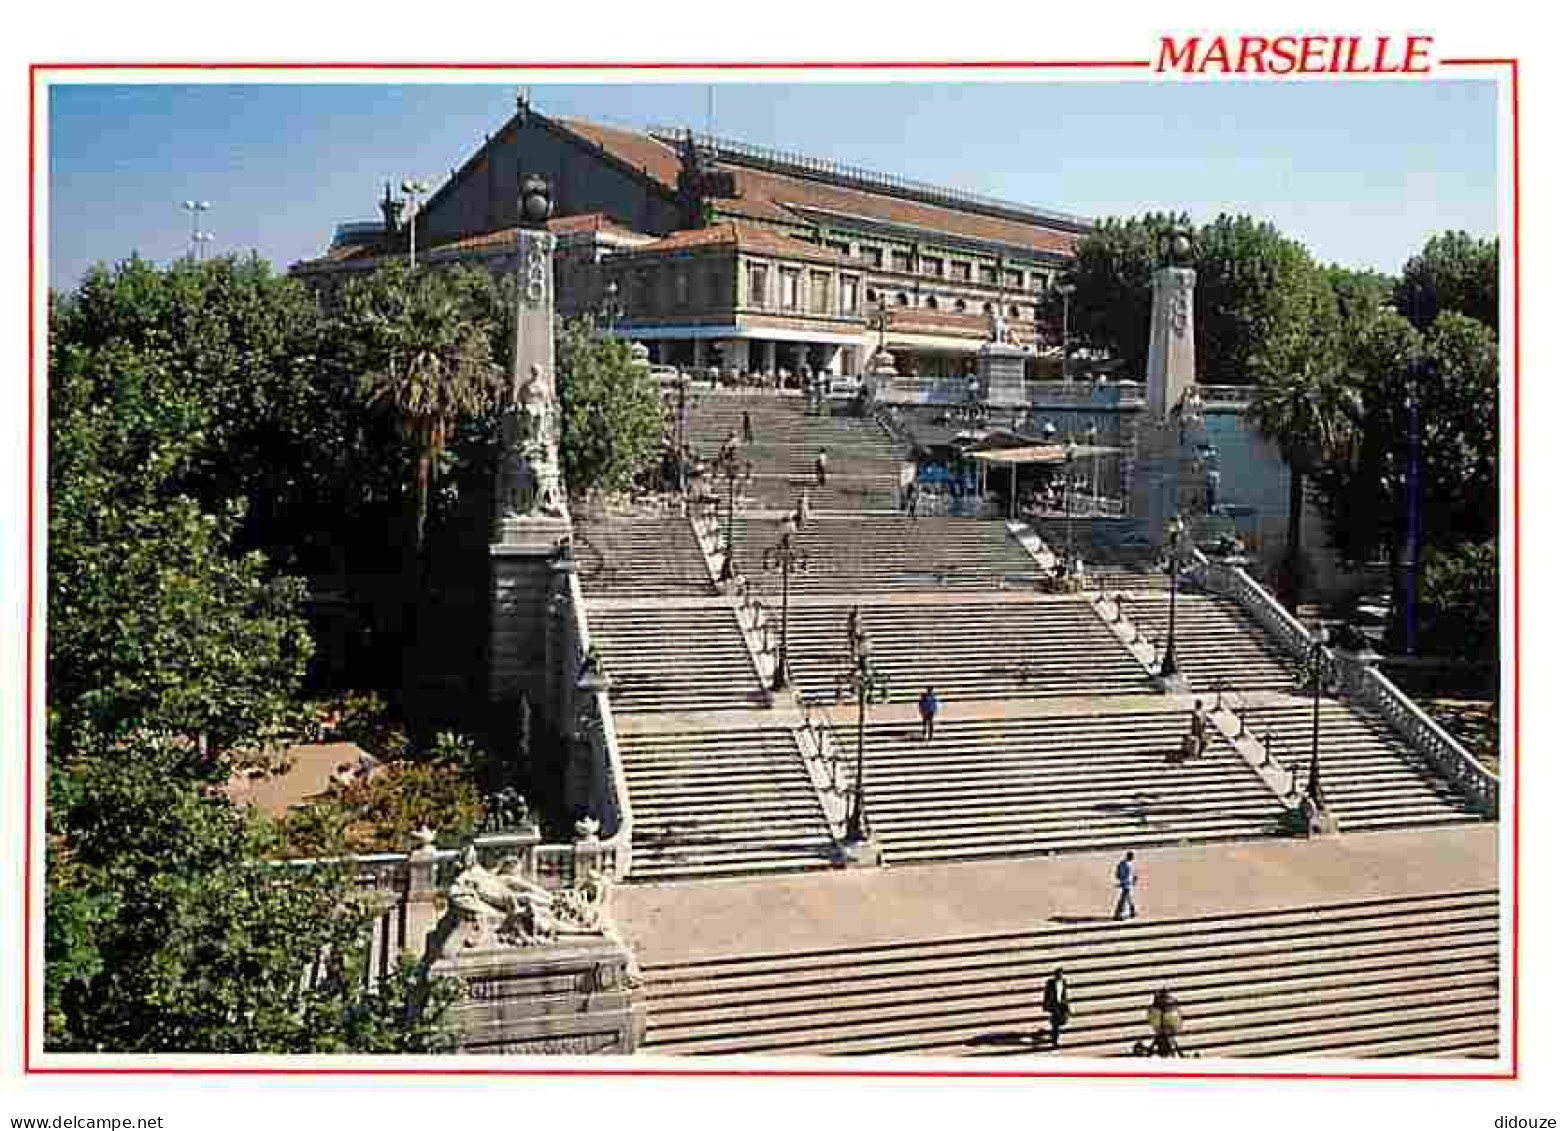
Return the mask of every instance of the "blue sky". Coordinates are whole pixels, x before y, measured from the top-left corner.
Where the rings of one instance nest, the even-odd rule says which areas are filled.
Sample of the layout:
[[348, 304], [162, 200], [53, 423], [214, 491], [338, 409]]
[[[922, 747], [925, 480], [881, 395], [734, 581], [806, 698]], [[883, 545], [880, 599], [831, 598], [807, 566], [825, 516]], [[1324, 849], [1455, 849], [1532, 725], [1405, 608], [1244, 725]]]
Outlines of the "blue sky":
[[[1185, 207], [1200, 221], [1227, 210], [1268, 218], [1323, 260], [1395, 272], [1433, 233], [1453, 228], [1494, 236], [1497, 210], [1496, 87], [1490, 81], [1152, 83], [726, 84], [716, 87], [718, 134], [1090, 217]], [[413, 177], [442, 181], [513, 111], [516, 87], [461, 85], [58, 85], [50, 92], [50, 281], [55, 287], [72, 287], [91, 264], [139, 254], [162, 263], [187, 251], [191, 221], [178, 202], [193, 198], [212, 202], [202, 224], [216, 253], [255, 250], [280, 268], [321, 251], [342, 219], [373, 219], [383, 180]], [[635, 126], [659, 124], [706, 126], [710, 88], [691, 84], [531, 85], [532, 101], [543, 112]]]

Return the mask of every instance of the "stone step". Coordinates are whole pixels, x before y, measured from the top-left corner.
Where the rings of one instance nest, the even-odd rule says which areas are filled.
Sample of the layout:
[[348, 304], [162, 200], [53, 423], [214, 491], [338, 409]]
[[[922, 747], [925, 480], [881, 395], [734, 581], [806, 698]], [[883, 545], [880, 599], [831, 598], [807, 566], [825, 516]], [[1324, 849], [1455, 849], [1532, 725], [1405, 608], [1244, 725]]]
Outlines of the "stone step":
[[[862, 1055], [867, 1054], [1123, 1056], [1148, 1034], [1142, 1014], [1155, 988], [1175, 989], [1187, 1020], [1181, 1044], [1206, 1056], [1493, 1056], [1498, 1040], [1498, 903], [1495, 891], [1392, 899], [1179, 920], [1090, 925], [985, 937], [925, 940], [794, 954], [719, 957], [675, 964], [643, 963], [650, 1012], [646, 1051], [658, 1054]], [[1056, 964], [1067, 968], [1076, 1008], [1058, 1050], [1040, 1045], [1039, 987]]]

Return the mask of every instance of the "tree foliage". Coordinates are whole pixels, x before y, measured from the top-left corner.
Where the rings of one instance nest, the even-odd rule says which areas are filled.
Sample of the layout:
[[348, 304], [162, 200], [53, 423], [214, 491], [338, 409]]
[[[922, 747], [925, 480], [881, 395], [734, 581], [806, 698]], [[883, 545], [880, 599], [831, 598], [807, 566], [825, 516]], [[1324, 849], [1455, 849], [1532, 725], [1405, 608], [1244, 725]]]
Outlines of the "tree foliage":
[[495, 351], [501, 341], [489, 275], [477, 269], [411, 271], [399, 262], [348, 284], [336, 315], [337, 333], [366, 402], [385, 411], [404, 439], [408, 469], [409, 529], [407, 547], [416, 559], [422, 551], [433, 489], [443, 472], [450, 441], [465, 421], [487, 418], [502, 383], [502, 367]]
[[1458, 313], [1482, 323], [1496, 333], [1499, 325], [1499, 239], [1478, 239], [1466, 232], [1449, 231], [1429, 240], [1420, 253], [1408, 260], [1394, 291], [1394, 301], [1400, 313], [1423, 332], [1444, 312]]
[[166, 741], [139, 736], [108, 747], [75, 750], [66, 771], [51, 775], [46, 934], [46, 1040], [55, 1051], [279, 1053], [440, 1049], [447, 1040], [439, 1020], [456, 991], [448, 982], [435, 985], [431, 999], [419, 973], [406, 966], [371, 992], [365, 990], [368, 928], [374, 909], [353, 896], [344, 876], [328, 870], [258, 866], [255, 862], [274, 845], [269, 833], [222, 797], [182, 776], [183, 752]]
[[1497, 544], [1494, 540], [1482, 543], [1469, 543], [1433, 553], [1426, 564], [1420, 604], [1420, 642], [1424, 651], [1495, 665], [1500, 652]]
[[369, 914], [340, 875], [284, 872], [257, 863], [276, 841], [215, 788], [236, 766], [301, 721], [297, 696], [311, 644], [298, 608], [303, 588], [254, 549], [262, 529], [245, 523], [258, 505], [270, 508], [273, 535], [336, 496], [331, 460], [288, 464], [338, 427], [354, 434], [349, 401], [317, 395], [314, 306], [255, 262], [218, 261], [159, 270], [136, 261], [92, 274], [77, 292], [56, 302], [50, 328], [46, 1038], [51, 1048], [72, 1051], [288, 1052], [431, 1047], [451, 988], [427, 989], [405, 968], [367, 995], [362, 975]]
[[[1199, 381], [1216, 384], [1251, 384], [1257, 379], [1257, 366], [1271, 335], [1288, 333], [1290, 326], [1324, 301], [1327, 285], [1303, 246], [1283, 236], [1273, 225], [1246, 217], [1221, 215], [1197, 231], [1195, 248], [1197, 280], [1194, 307], [1197, 330], [1196, 364]], [[1078, 244], [1068, 279], [1077, 289], [1072, 298], [1072, 336], [1123, 360], [1127, 377], [1138, 380], [1146, 372], [1153, 271], [1158, 267], [1157, 234], [1173, 222], [1186, 222], [1186, 216], [1152, 213], [1134, 219], [1100, 219]]]
[[584, 323], [574, 322], [560, 325], [556, 338], [557, 381], [561, 418], [561, 459], [567, 484], [572, 493], [625, 490], [658, 457], [663, 435], [662, 411], [657, 388], [646, 370], [635, 365], [629, 345], [621, 341], [594, 337]]
[[1259, 355], [1257, 369], [1261, 379], [1247, 414], [1258, 431], [1278, 446], [1290, 473], [1286, 550], [1279, 595], [1286, 608], [1294, 609], [1301, 587], [1301, 534], [1306, 482], [1325, 462], [1347, 458], [1353, 450], [1361, 407], [1357, 390], [1343, 379], [1342, 359], [1332, 310], [1319, 308], [1315, 321], [1299, 320], [1271, 337]]

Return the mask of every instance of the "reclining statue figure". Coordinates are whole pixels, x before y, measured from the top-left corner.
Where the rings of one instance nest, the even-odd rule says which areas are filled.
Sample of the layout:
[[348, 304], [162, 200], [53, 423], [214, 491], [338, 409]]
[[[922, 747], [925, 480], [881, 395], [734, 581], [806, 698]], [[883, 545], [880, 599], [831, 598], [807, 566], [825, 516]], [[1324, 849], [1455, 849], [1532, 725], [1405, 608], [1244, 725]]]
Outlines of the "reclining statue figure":
[[562, 936], [587, 936], [616, 937], [609, 916], [611, 884], [602, 872], [592, 871], [578, 887], [552, 892], [522, 875], [522, 862], [516, 857], [507, 858], [495, 872], [480, 864], [475, 846], [469, 844], [460, 858], [461, 870], [447, 890], [448, 910], [441, 941], [443, 951], [538, 945], [551, 942]]

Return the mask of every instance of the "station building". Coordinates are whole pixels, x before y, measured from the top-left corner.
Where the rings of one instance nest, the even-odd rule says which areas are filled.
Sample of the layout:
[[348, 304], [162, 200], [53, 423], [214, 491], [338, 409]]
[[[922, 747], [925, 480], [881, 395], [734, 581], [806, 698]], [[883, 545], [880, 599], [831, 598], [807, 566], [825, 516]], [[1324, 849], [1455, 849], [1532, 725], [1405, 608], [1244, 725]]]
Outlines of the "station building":
[[883, 342], [904, 374], [928, 378], [963, 376], [991, 332], [994, 312], [1035, 363], [1059, 358], [1060, 309], [1051, 287], [1088, 220], [674, 128], [641, 131], [549, 116], [519, 97], [515, 113], [432, 194], [409, 224], [388, 187], [381, 222], [344, 224], [323, 256], [294, 265], [292, 273], [323, 289], [408, 252], [410, 238], [421, 262], [478, 262], [499, 273], [517, 267], [518, 183], [531, 172], [548, 178], [556, 195], [557, 305], [564, 314], [597, 316], [607, 333], [647, 344], [654, 362], [770, 375], [807, 369], [861, 374]]

